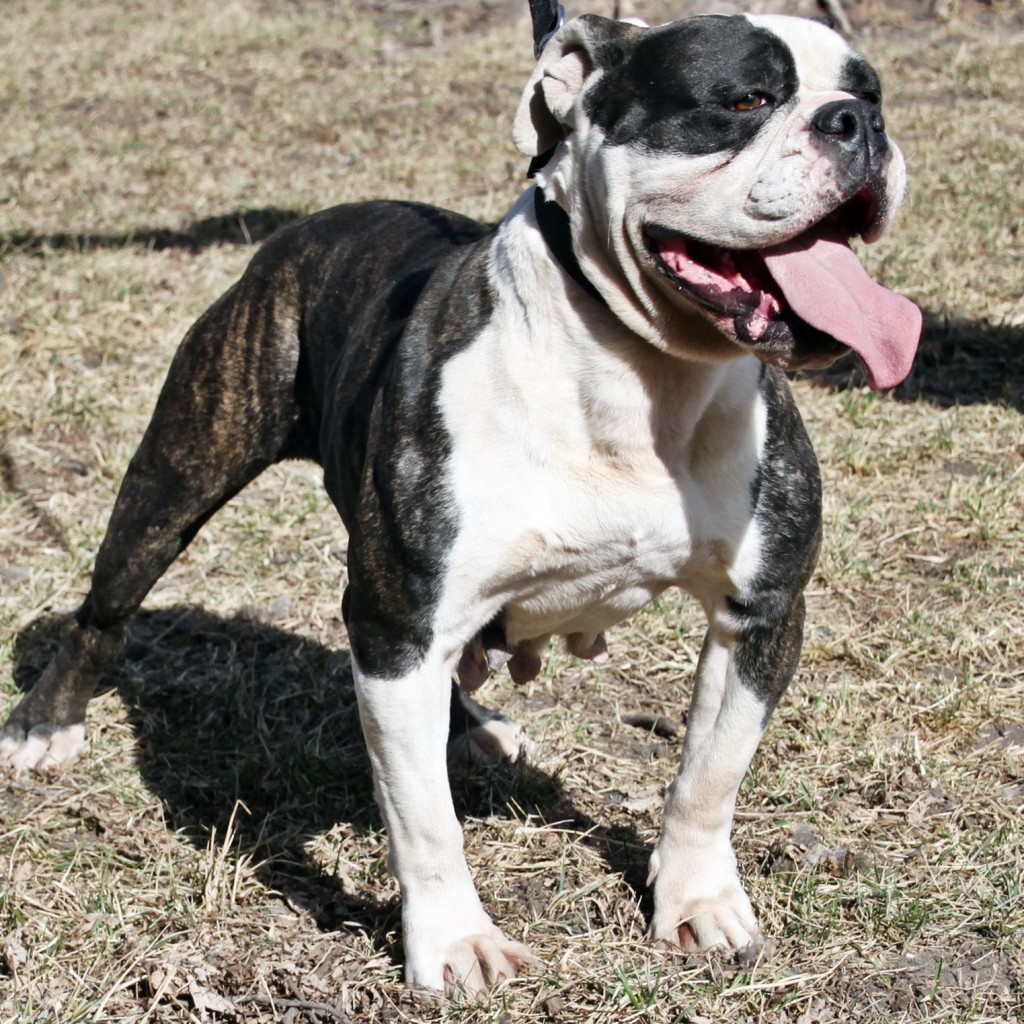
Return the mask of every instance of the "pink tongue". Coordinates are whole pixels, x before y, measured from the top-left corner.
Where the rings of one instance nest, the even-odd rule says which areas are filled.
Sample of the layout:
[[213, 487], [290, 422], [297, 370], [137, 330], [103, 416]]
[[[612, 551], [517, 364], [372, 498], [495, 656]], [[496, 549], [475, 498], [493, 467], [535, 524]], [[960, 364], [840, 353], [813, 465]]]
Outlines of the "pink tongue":
[[851, 348], [860, 356], [871, 388], [878, 389], [893, 387], [905, 379], [910, 370], [921, 333], [922, 311], [912, 302], [872, 281], [846, 240], [805, 235], [761, 253], [769, 271], [795, 313], [808, 323]]

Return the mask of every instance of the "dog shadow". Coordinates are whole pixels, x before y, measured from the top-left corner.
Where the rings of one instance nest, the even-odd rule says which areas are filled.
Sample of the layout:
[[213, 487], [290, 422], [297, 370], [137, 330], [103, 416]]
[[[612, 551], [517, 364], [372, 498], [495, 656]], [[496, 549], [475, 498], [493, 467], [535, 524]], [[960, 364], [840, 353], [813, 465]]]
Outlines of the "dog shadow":
[[252, 245], [264, 241], [278, 230], [307, 216], [307, 212], [270, 206], [260, 208], [239, 210], [198, 220], [181, 229], [143, 227], [120, 233], [72, 233], [60, 232], [45, 234], [23, 232], [0, 236], [0, 255], [6, 250], [14, 250], [24, 255], [38, 255], [47, 251], [71, 251], [80, 253], [106, 249], [119, 249], [132, 246], [159, 251], [178, 248], [196, 253], [208, 247], [221, 244]]
[[[1024, 328], [985, 320], [956, 317], [941, 313], [926, 312], [920, 346], [911, 372], [905, 381], [890, 392], [893, 399], [902, 402], [926, 401], [944, 408], [960, 405], [1001, 404], [1024, 413]], [[828, 369], [798, 374], [818, 386], [838, 391], [864, 388], [865, 380], [853, 357], [847, 355]]]
[[[233, 854], [255, 864], [258, 880], [310, 914], [323, 931], [359, 928], [395, 957], [388, 938], [400, 922], [399, 904], [345, 891], [336, 874], [326, 871], [309, 851], [310, 841], [345, 822], [360, 833], [383, 828], [374, 799], [370, 768], [361, 733], [348, 654], [252, 619], [222, 617], [201, 609], [183, 606], [138, 614], [123, 652], [108, 674], [103, 688], [119, 692], [135, 735], [138, 764], [146, 786], [161, 800], [168, 825], [205, 850], [215, 829], [219, 842], [233, 828]], [[648, 851], [637, 834], [627, 826], [602, 827], [575, 807], [557, 778], [527, 763], [481, 766], [455, 765], [450, 772], [454, 803], [461, 819], [528, 814], [576, 831], [630, 887], [649, 910], [645, 878]], [[36, 621], [16, 638], [14, 682], [27, 691], [56, 651], [68, 616], [49, 616]]]

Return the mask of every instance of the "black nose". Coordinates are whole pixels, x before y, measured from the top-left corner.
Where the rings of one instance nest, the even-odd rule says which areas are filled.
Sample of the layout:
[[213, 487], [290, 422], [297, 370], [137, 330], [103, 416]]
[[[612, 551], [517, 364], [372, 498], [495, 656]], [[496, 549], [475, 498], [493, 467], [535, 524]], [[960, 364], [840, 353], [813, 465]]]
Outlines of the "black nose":
[[846, 149], [853, 151], [865, 151], [870, 156], [878, 155], [887, 148], [884, 119], [877, 106], [865, 100], [850, 98], [826, 103], [816, 111], [811, 121], [812, 130]]

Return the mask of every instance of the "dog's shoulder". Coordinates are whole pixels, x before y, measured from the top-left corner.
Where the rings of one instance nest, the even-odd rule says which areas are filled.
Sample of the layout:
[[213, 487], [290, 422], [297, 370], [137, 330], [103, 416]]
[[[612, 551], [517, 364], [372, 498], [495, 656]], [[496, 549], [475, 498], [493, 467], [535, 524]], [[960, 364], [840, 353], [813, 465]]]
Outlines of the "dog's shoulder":
[[434, 266], [452, 251], [477, 241], [494, 232], [494, 226], [442, 208], [421, 203], [393, 200], [375, 200], [338, 205], [315, 213], [279, 230], [266, 241], [252, 262], [252, 270], [265, 273], [286, 265], [293, 265], [302, 270], [304, 278], [331, 279], [341, 272], [348, 276], [354, 267], [362, 268], [360, 277], [381, 284], [394, 279], [395, 268]]

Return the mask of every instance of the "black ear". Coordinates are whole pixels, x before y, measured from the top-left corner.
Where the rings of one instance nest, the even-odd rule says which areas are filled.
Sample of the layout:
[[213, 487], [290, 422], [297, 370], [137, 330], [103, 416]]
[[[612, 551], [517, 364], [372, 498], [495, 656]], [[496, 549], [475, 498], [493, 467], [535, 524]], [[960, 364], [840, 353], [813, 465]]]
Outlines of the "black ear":
[[518, 149], [526, 155], [535, 156], [550, 149], [573, 129], [575, 103], [592, 73], [622, 62], [645, 29], [637, 25], [608, 19], [593, 15], [584, 15], [566, 23], [547, 43], [521, 98], [513, 126], [513, 139]]

